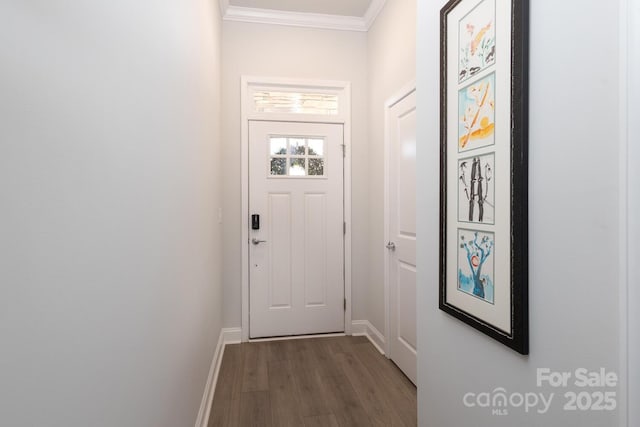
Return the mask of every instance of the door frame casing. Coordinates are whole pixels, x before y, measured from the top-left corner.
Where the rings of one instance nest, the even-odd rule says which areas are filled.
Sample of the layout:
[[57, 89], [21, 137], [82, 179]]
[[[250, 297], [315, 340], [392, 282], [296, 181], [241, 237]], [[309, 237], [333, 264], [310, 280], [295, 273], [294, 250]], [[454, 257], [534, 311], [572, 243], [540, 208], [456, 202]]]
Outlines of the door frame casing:
[[[346, 303], [344, 314], [344, 330], [346, 335], [351, 335], [352, 300], [351, 295], [352, 248], [351, 225], [351, 83], [343, 81], [315, 80], [250, 76], [241, 76], [241, 191], [242, 195], [241, 272], [242, 315], [241, 320], [241, 338], [243, 342], [249, 341], [249, 318], [250, 314], [249, 293], [249, 174], [249, 121], [273, 121], [339, 124], [343, 125], [343, 143], [345, 147], [343, 191], [344, 203], [343, 212], [346, 229], [344, 237], [344, 296]], [[282, 90], [308, 90], [334, 93], [338, 95], [339, 106], [337, 115], [318, 115], [287, 113], [264, 113], [256, 112], [251, 98], [252, 90], [256, 88]]]
[[[384, 240], [385, 244], [390, 241], [390, 235], [389, 231], [390, 223], [390, 188], [389, 184], [390, 174], [390, 157], [392, 146], [391, 121], [392, 117], [391, 110], [394, 106], [416, 91], [416, 83], [415, 79], [406, 84], [385, 102], [385, 128], [384, 151]], [[385, 311], [385, 323], [384, 327], [385, 343], [384, 349], [386, 358], [390, 358], [391, 349], [390, 328], [390, 271], [389, 267], [390, 259], [390, 254], [387, 248], [383, 246], [384, 256], [384, 289]]]
[[635, 166], [640, 162], [640, 148], [638, 144], [640, 136], [640, 129], [634, 120], [640, 113], [640, 44], [640, 5], [631, 0], [620, 0], [620, 137], [619, 169], [620, 173], [620, 224], [619, 228], [620, 254], [620, 372], [622, 393], [620, 405], [621, 409], [620, 426], [638, 426], [640, 422], [640, 408], [631, 403], [640, 400], [640, 290], [633, 286], [631, 281], [640, 275], [640, 268], [635, 260], [640, 256], [640, 251], [637, 244], [633, 244], [640, 236], [640, 173]]

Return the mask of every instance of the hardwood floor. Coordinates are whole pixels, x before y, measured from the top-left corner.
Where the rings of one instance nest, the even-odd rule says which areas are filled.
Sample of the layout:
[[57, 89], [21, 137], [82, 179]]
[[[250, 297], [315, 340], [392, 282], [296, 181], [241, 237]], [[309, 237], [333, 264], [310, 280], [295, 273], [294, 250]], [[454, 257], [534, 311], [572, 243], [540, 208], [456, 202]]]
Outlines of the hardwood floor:
[[397, 367], [378, 352], [366, 337], [351, 337], [345, 336], [251, 343], [228, 345], [225, 349], [209, 421], [209, 427], [256, 426], [284, 426], [299, 427], [332, 426], [338, 427], [365, 426], [417, 426], [416, 388], [401, 372]]

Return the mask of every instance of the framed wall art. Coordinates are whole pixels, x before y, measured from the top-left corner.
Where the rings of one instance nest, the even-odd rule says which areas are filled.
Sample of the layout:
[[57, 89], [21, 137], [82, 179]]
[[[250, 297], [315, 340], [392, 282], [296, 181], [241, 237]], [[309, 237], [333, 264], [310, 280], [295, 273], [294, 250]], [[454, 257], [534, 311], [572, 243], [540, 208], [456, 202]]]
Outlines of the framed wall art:
[[529, 353], [528, 314], [528, 24], [528, 0], [450, 0], [441, 11], [441, 128], [440, 255], [440, 309], [523, 354]]

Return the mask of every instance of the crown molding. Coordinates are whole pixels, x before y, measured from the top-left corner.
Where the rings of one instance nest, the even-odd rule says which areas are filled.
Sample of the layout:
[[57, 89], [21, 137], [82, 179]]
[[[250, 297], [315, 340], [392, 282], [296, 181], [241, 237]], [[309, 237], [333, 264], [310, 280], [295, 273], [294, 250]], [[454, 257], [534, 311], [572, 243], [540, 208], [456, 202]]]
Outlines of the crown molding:
[[359, 31], [368, 31], [362, 18], [333, 15], [329, 15], [310, 13], [305, 13], [241, 7], [233, 6], [229, 6], [222, 18], [227, 21], [234, 21], [304, 27], [338, 30]]
[[219, 4], [220, 8], [221, 16], [224, 19], [225, 14], [230, 5], [229, 4], [229, 0], [219, 0]]
[[384, 7], [386, 3], [386, 0], [372, 0], [368, 9], [363, 18], [367, 30], [369, 30]]
[[387, 0], [372, 0], [369, 8], [363, 17], [294, 12], [234, 6], [229, 4], [229, 0], [219, 0], [220, 7], [223, 20], [232, 21], [256, 23], [280, 25], [338, 30], [367, 32], [373, 24], [376, 18], [384, 6]]

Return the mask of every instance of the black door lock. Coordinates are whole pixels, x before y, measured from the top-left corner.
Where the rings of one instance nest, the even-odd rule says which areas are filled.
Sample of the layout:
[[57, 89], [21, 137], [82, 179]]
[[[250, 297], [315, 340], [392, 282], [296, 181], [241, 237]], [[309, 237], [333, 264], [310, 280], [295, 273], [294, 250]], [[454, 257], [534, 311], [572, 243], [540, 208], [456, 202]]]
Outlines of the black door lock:
[[260, 228], [260, 215], [256, 214], [252, 214], [251, 217], [251, 226], [252, 230], [259, 230]]

